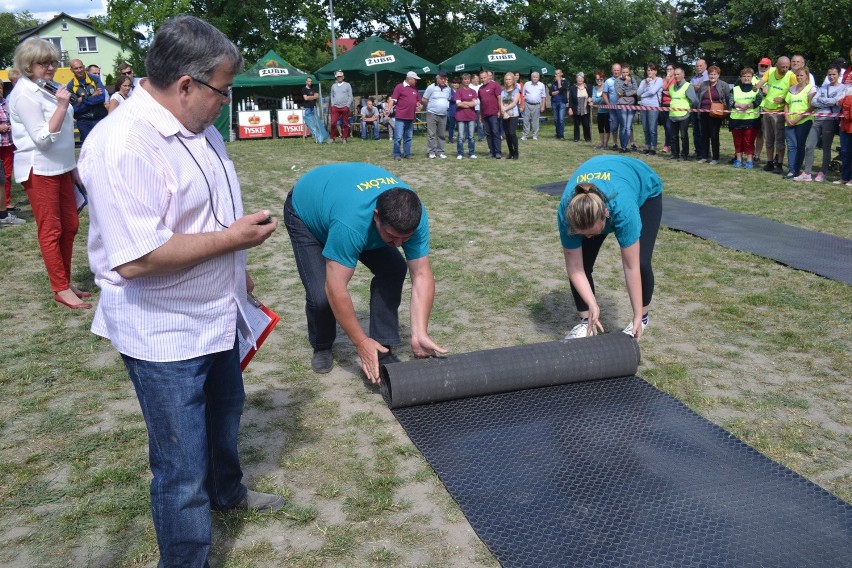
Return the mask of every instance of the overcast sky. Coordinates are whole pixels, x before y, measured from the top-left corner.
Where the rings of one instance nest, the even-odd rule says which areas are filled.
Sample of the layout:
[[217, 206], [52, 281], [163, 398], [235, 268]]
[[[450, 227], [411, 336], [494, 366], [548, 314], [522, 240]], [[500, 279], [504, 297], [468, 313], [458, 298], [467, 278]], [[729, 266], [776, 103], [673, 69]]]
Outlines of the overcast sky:
[[84, 18], [90, 16], [106, 14], [106, 0], [0, 0], [0, 11], [11, 12], [20, 12], [26, 9], [41, 21], [45, 21], [62, 12], [66, 13], [72, 16]]

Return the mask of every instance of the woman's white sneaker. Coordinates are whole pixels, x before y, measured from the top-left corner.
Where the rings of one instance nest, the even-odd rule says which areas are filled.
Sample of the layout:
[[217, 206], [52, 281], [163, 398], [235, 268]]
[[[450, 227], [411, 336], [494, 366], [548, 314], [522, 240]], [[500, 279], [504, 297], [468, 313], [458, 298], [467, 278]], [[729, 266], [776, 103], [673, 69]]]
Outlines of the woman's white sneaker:
[[582, 323], [576, 325], [564, 338], [566, 340], [571, 339], [582, 338], [587, 337], [589, 326], [588, 322]]
[[[631, 336], [634, 336], [633, 329], [632, 321], [621, 331], [624, 333]], [[644, 333], [644, 331], [648, 324], [647, 324], [643, 322], [642, 325], [642, 330]]]

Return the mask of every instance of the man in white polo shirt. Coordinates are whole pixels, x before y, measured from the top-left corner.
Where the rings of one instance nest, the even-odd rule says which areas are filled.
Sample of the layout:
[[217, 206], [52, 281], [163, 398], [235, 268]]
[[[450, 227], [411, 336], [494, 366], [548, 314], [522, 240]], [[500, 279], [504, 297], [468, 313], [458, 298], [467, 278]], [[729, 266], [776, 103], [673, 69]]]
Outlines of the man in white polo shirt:
[[530, 132], [532, 123], [532, 136], [533, 140], [537, 140], [540, 124], [541, 106], [547, 93], [546, 88], [540, 81], [540, 74], [537, 72], [532, 72], [530, 81], [525, 84], [523, 92], [525, 103], [525, 107], [523, 117], [523, 131], [522, 140], [526, 140]]
[[148, 76], [120, 111], [104, 119], [105, 127], [94, 129], [81, 152], [78, 169], [90, 194], [89, 263], [101, 292], [91, 331], [110, 340], [121, 354], [137, 394], [148, 431], [150, 465], [153, 475], [150, 487], [153, 522], [160, 552], [160, 567], [206, 566], [211, 542], [211, 510], [239, 509], [274, 512], [285, 504], [280, 496], [249, 491], [244, 484], [236, 442], [245, 398], [237, 340], [238, 328], [247, 335], [245, 305], [253, 284], [246, 272], [246, 249], [262, 244], [278, 226], [266, 210], [244, 216], [239, 182], [221, 136], [212, 124], [229, 99], [233, 77], [242, 70], [243, 59], [236, 47], [219, 30], [198, 18], [181, 15], [163, 23], [153, 39], [146, 61]]

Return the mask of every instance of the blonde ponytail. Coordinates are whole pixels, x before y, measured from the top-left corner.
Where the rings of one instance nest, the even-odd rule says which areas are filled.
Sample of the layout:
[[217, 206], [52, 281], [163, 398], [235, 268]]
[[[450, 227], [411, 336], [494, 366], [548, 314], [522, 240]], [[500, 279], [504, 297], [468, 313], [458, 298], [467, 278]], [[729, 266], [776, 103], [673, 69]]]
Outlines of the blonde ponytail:
[[593, 183], [581, 183], [574, 188], [574, 195], [566, 207], [565, 215], [573, 232], [587, 230], [606, 217], [606, 197]]

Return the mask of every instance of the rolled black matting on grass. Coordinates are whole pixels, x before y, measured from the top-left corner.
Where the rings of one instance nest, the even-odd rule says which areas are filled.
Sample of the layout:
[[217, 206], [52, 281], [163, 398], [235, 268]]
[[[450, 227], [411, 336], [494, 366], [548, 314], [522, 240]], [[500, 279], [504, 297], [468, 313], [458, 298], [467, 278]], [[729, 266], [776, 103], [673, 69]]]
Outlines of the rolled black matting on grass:
[[[852, 507], [795, 473], [766, 458], [729, 433], [696, 414], [675, 399], [633, 375], [639, 356], [632, 338], [616, 333], [592, 338], [458, 355], [446, 359], [390, 364], [384, 369], [385, 395], [399, 421], [461, 507], [475, 531], [504, 566], [546, 567], [550, 566], [763, 567], [849, 566], [852, 555]], [[628, 375], [599, 381], [620, 367], [632, 368]], [[526, 376], [537, 385], [553, 384], [545, 388], [526, 388]], [[590, 381], [573, 383], [586, 371]], [[416, 401], [444, 401], [408, 407]], [[475, 389], [494, 394], [475, 397]], [[450, 400], [453, 393], [470, 397]], [[513, 385], [518, 391], [501, 392]]]
[[402, 365], [394, 364], [383, 367], [383, 386], [385, 398], [392, 409], [429, 403], [581, 381], [634, 375], [638, 367], [640, 354], [637, 342], [625, 334], [610, 334], [598, 337], [594, 342], [561, 341], [512, 347], [482, 352], [467, 353], [444, 358], [415, 360]]
[[[810, 272], [837, 281], [852, 284], [852, 240], [827, 234], [794, 227], [763, 218], [743, 214], [716, 207], [698, 204], [664, 195], [662, 224], [672, 229], [689, 233], [734, 249], [751, 253], [774, 260], [790, 267]], [[549, 195], [561, 196], [568, 182], [554, 182], [533, 187]]]

